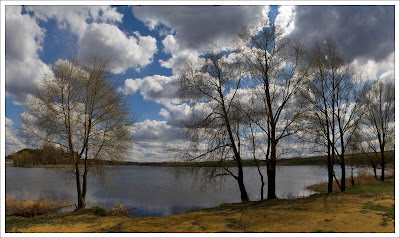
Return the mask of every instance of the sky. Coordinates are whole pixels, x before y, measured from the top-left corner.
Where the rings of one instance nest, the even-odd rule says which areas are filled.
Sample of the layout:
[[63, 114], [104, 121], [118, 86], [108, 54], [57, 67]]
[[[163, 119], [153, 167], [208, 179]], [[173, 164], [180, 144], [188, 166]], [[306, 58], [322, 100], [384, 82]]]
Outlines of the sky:
[[262, 16], [266, 21], [273, 22], [284, 29], [285, 34], [298, 40], [308, 48], [328, 38], [335, 40], [344, 54], [361, 73], [364, 80], [394, 80], [394, 41], [395, 33], [394, 6], [5, 6], [5, 64], [6, 70], [5, 87], [5, 113], [6, 155], [29, 146], [19, 131], [22, 122], [21, 118], [29, 94], [43, 75], [50, 70], [50, 65], [59, 59], [66, 59], [73, 55], [83, 58], [94, 54], [108, 57], [114, 66], [114, 76], [121, 90], [128, 98], [136, 118], [135, 128], [132, 132], [132, 145], [128, 158], [134, 161], [165, 161], [175, 159], [170, 149], [185, 142], [178, 123], [189, 116], [190, 106], [177, 97], [177, 83], [179, 62], [183, 59], [197, 58], [209, 48], [211, 44], [217, 45], [222, 49], [228, 49], [241, 27], [252, 25], [255, 16]]

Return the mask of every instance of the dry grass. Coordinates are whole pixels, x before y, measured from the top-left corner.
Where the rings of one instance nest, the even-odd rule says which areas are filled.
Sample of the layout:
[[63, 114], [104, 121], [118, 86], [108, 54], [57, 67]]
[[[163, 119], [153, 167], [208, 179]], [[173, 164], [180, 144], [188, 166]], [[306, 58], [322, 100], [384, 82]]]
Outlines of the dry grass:
[[[354, 186], [365, 185], [366, 184], [372, 184], [379, 183], [380, 181], [379, 176], [377, 180], [373, 175], [372, 175], [365, 173], [361, 173], [354, 177]], [[316, 184], [308, 186], [307, 187], [308, 189], [323, 193], [328, 191], [327, 188], [327, 184], [326, 182], [324, 183]], [[337, 184], [335, 180], [333, 182], [333, 192], [339, 192], [340, 188]], [[351, 183], [350, 178], [346, 178], [346, 189], [352, 187], [354, 187]], [[393, 173], [388, 172], [386, 177], [384, 178], [389, 179], [393, 178]], [[339, 184], [341, 181], [341, 179], [339, 179]]]
[[36, 199], [32, 199], [28, 197], [24, 197], [23, 199], [16, 199], [11, 196], [7, 196], [5, 201], [6, 207], [6, 216], [14, 216], [31, 217], [39, 215], [45, 215], [50, 214], [56, 212], [61, 208], [73, 205], [74, 203], [63, 200], [56, 200], [56, 201], [44, 198]]
[[124, 206], [120, 204], [115, 204], [117, 205], [112, 206], [109, 211], [110, 214], [112, 214], [124, 216], [130, 216], [130, 213], [128, 209]]

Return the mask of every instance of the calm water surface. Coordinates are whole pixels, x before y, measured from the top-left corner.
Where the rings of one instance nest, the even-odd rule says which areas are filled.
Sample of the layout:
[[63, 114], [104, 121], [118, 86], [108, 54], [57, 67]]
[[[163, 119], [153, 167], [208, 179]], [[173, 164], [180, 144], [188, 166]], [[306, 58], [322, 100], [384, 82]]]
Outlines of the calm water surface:
[[[230, 177], [226, 177], [215, 181], [206, 181], [200, 173], [205, 171], [201, 168], [197, 176], [190, 172], [188, 168], [157, 167], [137, 166], [121, 166], [119, 167], [104, 167], [103, 171], [108, 178], [106, 184], [102, 183], [94, 173], [89, 175], [87, 198], [87, 206], [97, 206], [108, 207], [117, 203], [121, 204], [128, 208], [134, 216], [162, 216], [181, 213], [186, 211], [203, 208], [214, 207], [224, 203], [240, 202], [240, 195], [236, 180]], [[15, 197], [21, 197], [25, 195], [32, 197], [49, 196], [55, 199], [60, 198], [76, 201], [76, 186], [72, 175], [67, 173], [61, 168], [32, 168], [6, 167], [6, 188], [7, 194], [11, 193]], [[276, 184], [278, 198], [291, 198], [309, 196], [315, 193], [305, 188], [306, 186], [327, 181], [327, 168], [319, 166], [278, 166]], [[260, 179], [256, 167], [244, 167], [246, 189], [251, 200], [258, 200], [260, 196]], [[337, 175], [340, 171], [340, 167], [334, 167]], [[355, 173], [359, 173], [363, 169], [356, 169]], [[267, 183], [264, 189], [266, 198], [267, 188]], [[348, 177], [351, 169], [347, 168]]]

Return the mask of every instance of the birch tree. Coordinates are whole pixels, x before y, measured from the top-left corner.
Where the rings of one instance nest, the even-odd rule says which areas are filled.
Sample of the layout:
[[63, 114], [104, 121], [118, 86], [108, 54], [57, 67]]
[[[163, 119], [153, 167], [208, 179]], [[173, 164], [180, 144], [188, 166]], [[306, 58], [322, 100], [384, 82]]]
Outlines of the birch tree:
[[127, 127], [131, 125], [129, 110], [122, 94], [118, 89], [113, 79], [111, 71], [112, 67], [107, 59], [100, 57], [93, 57], [85, 61], [78, 61], [75, 57], [65, 61], [60, 60], [52, 66], [52, 74], [44, 76], [26, 108], [24, 120], [24, 127], [27, 132], [44, 142], [58, 145], [68, 151], [74, 170], [78, 202], [77, 209], [84, 208], [86, 203], [88, 173], [94, 159], [104, 159], [109, 160], [122, 158], [129, 145], [129, 135]]

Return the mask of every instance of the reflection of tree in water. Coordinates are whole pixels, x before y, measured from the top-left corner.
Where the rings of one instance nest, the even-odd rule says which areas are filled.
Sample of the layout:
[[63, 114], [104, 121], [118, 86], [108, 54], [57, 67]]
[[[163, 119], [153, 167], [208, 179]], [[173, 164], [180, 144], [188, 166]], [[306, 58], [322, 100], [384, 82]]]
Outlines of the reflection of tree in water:
[[176, 181], [190, 181], [192, 189], [197, 189], [204, 195], [208, 193], [218, 194], [222, 193], [226, 190], [225, 186], [228, 180], [231, 180], [226, 176], [211, 176], [214, 174], [222, 173], [224, 172], [223, 168], [217, 167], [198, 167], [192, 166], [194, 167], [173, 167], [175, 168], [169, 172], [174, 174]]

